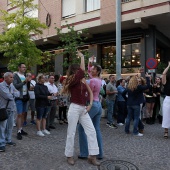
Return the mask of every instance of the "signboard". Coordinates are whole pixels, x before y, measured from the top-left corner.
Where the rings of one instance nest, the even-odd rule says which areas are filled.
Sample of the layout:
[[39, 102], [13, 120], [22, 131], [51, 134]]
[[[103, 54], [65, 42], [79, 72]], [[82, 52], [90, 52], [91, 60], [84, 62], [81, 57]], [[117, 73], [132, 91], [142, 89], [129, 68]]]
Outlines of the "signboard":
[[155, 73], [155, 69], [148, 69], [148, 73]]
[[155, 69], [156, 68], [158, 64], [157, 60], [153, 58], [149, 58], [146, 62], [146, 67], [149, 69]]

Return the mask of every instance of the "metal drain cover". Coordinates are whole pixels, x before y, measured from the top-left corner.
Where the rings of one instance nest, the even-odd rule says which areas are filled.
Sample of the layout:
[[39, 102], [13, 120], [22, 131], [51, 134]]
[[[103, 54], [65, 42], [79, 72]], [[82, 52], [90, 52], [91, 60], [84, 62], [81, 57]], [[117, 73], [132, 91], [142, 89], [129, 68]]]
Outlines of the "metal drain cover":
[[121, 160], [109, 160], [101, 162], [99, 169], [100, 170], [139, 170], [138, 167], [137, 167], [133, 164], [129, 162]]

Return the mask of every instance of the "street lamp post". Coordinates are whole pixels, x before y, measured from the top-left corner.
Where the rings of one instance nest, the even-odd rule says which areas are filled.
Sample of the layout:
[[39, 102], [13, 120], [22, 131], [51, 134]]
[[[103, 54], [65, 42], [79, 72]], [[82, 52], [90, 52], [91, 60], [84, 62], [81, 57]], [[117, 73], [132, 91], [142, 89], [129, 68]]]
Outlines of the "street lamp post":
[[116, 0], [116, 74], [117, 80], [121, 78], [121, 0]]

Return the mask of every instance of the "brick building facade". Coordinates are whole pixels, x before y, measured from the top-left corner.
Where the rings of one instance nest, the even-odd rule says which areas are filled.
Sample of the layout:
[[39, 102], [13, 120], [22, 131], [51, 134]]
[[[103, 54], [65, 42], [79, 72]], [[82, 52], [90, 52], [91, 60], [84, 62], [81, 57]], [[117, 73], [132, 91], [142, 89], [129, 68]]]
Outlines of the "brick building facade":
[[[108, 0], [60, 0], [54, 0], [50, 1], [44, 0], [40, 1], [44, 4], [39, 3], [40, 8], [39, 13], [39, 19], [45, 23], [47, 13], [51, 14], [51, 26], [43, 32], [43, 34], [36, 42], [37, 46], [43, 50], [56, 50], [58, 46], [58, 37], [54, 28], [56, 26], [60, 28], [64, 26], [66, 20], [68, 24], [73, 24], [76, 30], [80, 30], [87, 27], [90, 35], [90, 37], [87, 44], [90, 51], [97, 57], [97, 61], [104, 69], [108, 70], [113, 62], [112, 54], [115, 55], [116, 23], [116, 1]], [[146, 60], [151, 57], [156, 58], [158, 62], [167, 60], [170, 53], [169, 46], [170, 48], [170, 34], [168, 30], [169, 28], [166, 23], [169, 19], [170, 8], [170, 4], [168, 0], [152, 0], [148, 1], [138, 0], [122, 0], [122, 64], [122, 73], [139, 73], [141, 66], [146, 72], [145, 64]], [[58, 64], [63, 62], [63, 56], [61, 56], [56, 58], [55, 64], [56, 72], [60, 71], [62, 68]], [[66, 27], [62, 32], [67, 32]], [[164, 17], [164, 21], [160, 19]], [[68, 3], [69, 9], [67, 6]]]

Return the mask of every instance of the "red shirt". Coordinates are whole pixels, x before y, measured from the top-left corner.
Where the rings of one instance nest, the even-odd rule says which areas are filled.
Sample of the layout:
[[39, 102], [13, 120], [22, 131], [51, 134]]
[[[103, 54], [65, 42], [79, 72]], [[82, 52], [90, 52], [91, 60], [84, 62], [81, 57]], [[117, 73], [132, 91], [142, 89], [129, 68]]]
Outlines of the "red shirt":
[[73, 103], [84, 106], [86, 105], [89, 98], [89, 96], [88, 89], [87, 89], [85, 84], [81, 82], [81, 79], [84, 78], [84, 71], [80, 68], [75, 75], [74, 79], [70, 84], [69, 86], [71, 94], [71, 103]]

